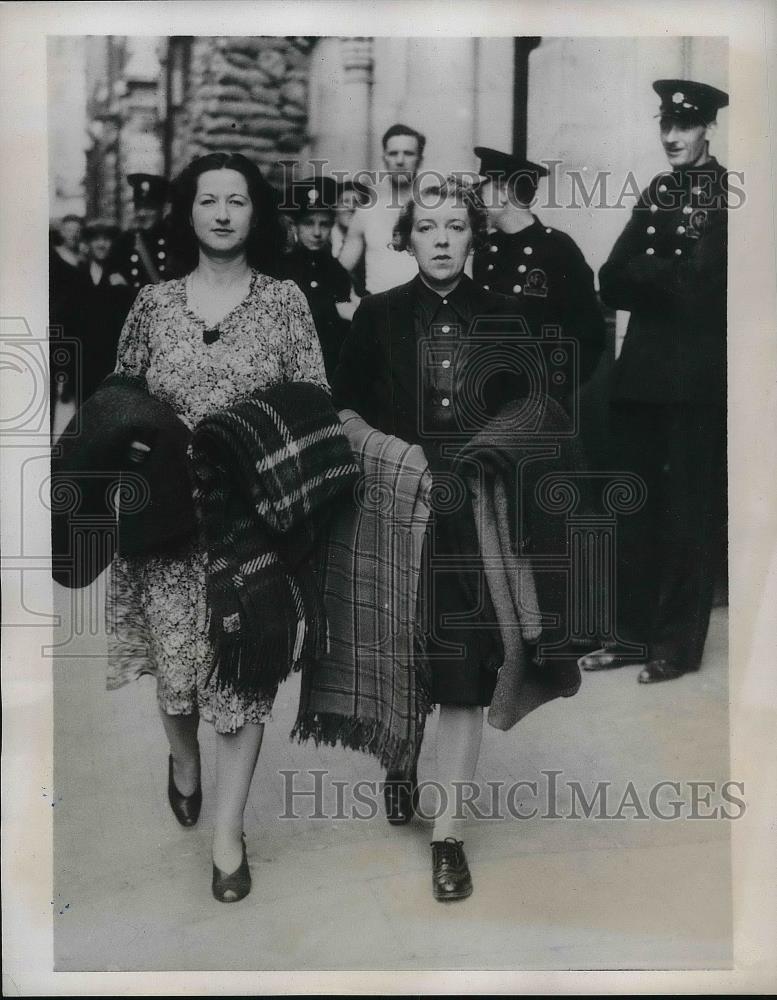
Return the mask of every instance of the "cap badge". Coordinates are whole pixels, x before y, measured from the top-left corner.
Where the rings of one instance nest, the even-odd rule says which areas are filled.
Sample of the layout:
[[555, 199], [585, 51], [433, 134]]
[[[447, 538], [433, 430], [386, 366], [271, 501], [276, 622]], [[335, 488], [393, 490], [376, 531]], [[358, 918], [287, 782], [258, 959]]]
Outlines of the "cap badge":
[[315, 204], [318, 200], [318, 191], [314, 189], [310, 189], [307, 193], [308, 202], [311, 206]]
[[672, 95], [672, 99], [673, 103], [677, 104], [681, 103], [685, 100], [685, 96], [683, 92], [677, 91]]
[[147, 193], [150, 189], [150, 185], [149, 181], [145, 180], [141, 183], [141, 189], [144, 194]]

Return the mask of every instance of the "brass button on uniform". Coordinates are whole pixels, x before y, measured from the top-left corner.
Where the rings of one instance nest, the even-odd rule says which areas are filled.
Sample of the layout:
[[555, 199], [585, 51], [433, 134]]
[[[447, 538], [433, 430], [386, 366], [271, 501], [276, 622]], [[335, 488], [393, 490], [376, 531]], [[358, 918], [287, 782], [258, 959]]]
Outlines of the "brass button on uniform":
[[520, 294], [522, 290], [522, 286], [519, 284], [517, 284], [513, 286], [513, 293], [518, 294]]
[[684, 214], [688, 215], [692, 213], [693, 209], [690, 205], [685, 205], [682, 210], [683, 214]]
[[674, 252], [676, 256], [677, 255], [678, 256], [682, 254], [682, 249], [680, 248], [676, 248]]
[[489, 271], [493, 271], [494, 269], [494, 265], [492, 264], [488, 264], [487, 266], [487, 270]]
[[139, 272], [137, 268], [133, 268], [131, 269], [131, 273], [133, 276], [137, 276], [139, 273]]
[[667, 186], [664, 184], [660, 185], [659, 185], [658, 189], [659, 193], [665, 193], [667, 190]]
[[318, 282], [314, 280], [310, 282], [310, 287], [315, 289], [316, 288], [318, 287]]
[[520, 264], [517, 269], [519, 273], [525, 273], [527, 269], [526, 265], [524, 264]]
[[656, 230], [654, 226], [653, 227], [652, 225], [647, 227], [647, 231], [646, 229], [647, 234], [651, 235], [655, 234]]
[[484, 290], [490, 290], [490, 286], [486, 284], [485, 284], [482, 286]]
[[444, 359], [442, 362], [442, 366], [445, 370], [446, 369], [450, 368], [451, 363], [449, 359]]
[[654, 255], [655, 251], [653, 247], [649, 247], [646, 251], [646, 254], [650, 255]]
[[138, 261], [139, 259], [138, 255], [133, 253], [130, 257], [130, 261], [134, 263]]
[[531, 246], [527, 246], [523, 248], [523, 253], [527, 255], [531, 255], [533, 253], [533, 249]]
[[449, 333], [451, 329], [449, 325], [445, 324], [446, 325], [443, 325], [441, 329], [443, 333]]
[[443, 397], [441, 400], [441, 405], [444, 407], [448, 407], [450, 404], [450, 399], [447, 397]]
[[157, 258], [160, 260], [164, 260], [167, 254], [163, 251], [159, 251], [157, 254]]
[[656, 213], [658, 210], [658, 206], [655, 204], [651, 204], [649, 209], [651, 213]]
[[683, 225], [679, 225], [676, 230], [677, 234], [681, 235], [685, 233], [686, 229]]
[[498, 252], [498, 247], [499, 246], [491, 244], [493, 245], [490, 245], [489, 250], [492, 254]]

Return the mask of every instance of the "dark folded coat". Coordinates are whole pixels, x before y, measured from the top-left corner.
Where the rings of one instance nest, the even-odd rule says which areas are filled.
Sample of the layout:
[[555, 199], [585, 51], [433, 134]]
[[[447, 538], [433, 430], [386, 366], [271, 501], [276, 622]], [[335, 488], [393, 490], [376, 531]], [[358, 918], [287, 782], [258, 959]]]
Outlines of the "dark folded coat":
[[[460, 449], [453, 466], [465, 479], [474, 477], [482, 484], [484, 504], [476, 504], [476, 513], [491, 519], [499, 512], [492, 503], [495, 481], [503, 482], [506, 507], [502, 515], [510, 537], [501, 536], [499, 547], [508, 566], [518, 555], [532, 561], [538, 608], [545, 621], [535, 654], [529, 657], [519, 685], [507, 695], [510, 706], [500, 705], [499, 716], [511, 720], [507, 728], [529, 711], [552, 698], [575, 694], [582, 679], [576, 662], [581, 650], [575, 648], [578, 637], [570, 633], [565, 563], [568, 557], [566, 515], [540, 494], [543, 477], [550, 473], [563, 476], [580, 496], [581, 508], [589, 504], [580, 474], [586, 466], [578, 441], [569, 435], [569, 422], [561, 406], [548, 397], [543, 397], [539, 420], [525, 399], [508, 404]], [[544, 571], [537, 572], [537, 567], [545, 562]]]
[[327, 393], [313, 384], [296, 382], [279, 384], [225, 410], [203, 419], [195, 429], [192, 450], [196, 482], [195, 499], [200, 511], [208, 558], [207, 587], [211, 639], [214, 645], [213, 678], [217, 686], [251, 696], [271, 695], [290, 670], [325, 651], [326, 619], [314, 564], [315, 548], [321, 529], [333, 512], [334, 502], [354, 486], [360, 472]]
[[[123, 556], [144, 556], [173, 550], [195, 534], [196, 522], [187, 454], [191, 433], [169, 405], [149, 395], [143, 379], [114, 375], [108, 377], [77, 412], [52, 450], [51, 506], [52, 510], [52, 576], [59, 583], [72, 589], [87, 586], [107, 567], [116, 551]], [[137, 439], [150, 448], [139, 465], [132, 461], [130, 444]], [[118, 490], [119, 514], [117, 523], [115, 504]]]

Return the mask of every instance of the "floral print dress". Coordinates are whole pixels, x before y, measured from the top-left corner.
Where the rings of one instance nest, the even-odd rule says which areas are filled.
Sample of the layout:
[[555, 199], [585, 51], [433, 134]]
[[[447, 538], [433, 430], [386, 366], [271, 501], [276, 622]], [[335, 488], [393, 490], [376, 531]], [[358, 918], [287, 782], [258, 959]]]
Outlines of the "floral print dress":
[[[205, 416], [233, 404], [254, 392], [284, 381], [308, 381], [328, 390], [321, 350], [306, 299], [294, 281], [278, 281], [253, 270], [248, 295], [218, 323], [219, 339], [210, 345], [203, 342], [206, 324], [188, 307], [185, 278], [147, 286], [140, 290], [123, 329], [119, 344], [116, 372], [144, 376], [150, 393], [170, 405], [191, 430]], [[109, 627], [108, 687], [113, 690], [147, 673], [157, 676], [157, 697], [163, 712], [174, 715], [197, 712], [221, 733], [232, 733], [247, 723], [259, 723], [269, 715], [273, 699], [255, 703], [206, 683], [213, 652], [207, 630], [205, 551], [199, 539], [173, 555], [114, 559], [110, 571], [107, 607]]]

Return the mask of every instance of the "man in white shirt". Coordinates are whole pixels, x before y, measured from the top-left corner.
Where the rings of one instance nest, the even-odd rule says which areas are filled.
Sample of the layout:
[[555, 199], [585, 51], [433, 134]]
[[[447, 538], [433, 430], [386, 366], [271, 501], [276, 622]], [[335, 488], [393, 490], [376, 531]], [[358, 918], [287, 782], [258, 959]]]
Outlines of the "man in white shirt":
[[355, 210], [345, 242], [339, 256], [339, 262], [349, 271], [353, 271], [363, 258], [365, 267], [365, 285], [368, 294], [373, 294], [404, 283], [412, 279], [418, 271], [413, 258], [406, 254], [396, 252], [392, 246], [393, 231], [401, 210], [410, 194], [413, 181], [421, 165], [426, 140], [424, 135], [407, 125], [395, 124], [386, 131], [382, 139], [385, 174], [376, 185], [374, 198]]

